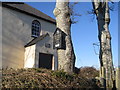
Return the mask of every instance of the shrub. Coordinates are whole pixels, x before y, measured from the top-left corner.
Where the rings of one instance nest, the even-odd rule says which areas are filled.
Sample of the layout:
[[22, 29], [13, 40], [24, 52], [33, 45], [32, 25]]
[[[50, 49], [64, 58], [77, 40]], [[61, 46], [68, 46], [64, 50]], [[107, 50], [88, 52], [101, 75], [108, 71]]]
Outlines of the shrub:
[[71, 80], [69, 81], [73, 80], [74, 75], [70, 74], [67, 73], [62, 70], [58, 71], [52, 72], [52, 75], [56, 77], [58, 77], [64, 79]]
[[99, 76], [99, 71], [95, 69], [97, 68], [91, 67], [83, 67], [85, 68], [80, 68], [80, 75], [81, 73], [84, 77], [89, 78], [94, 78]]

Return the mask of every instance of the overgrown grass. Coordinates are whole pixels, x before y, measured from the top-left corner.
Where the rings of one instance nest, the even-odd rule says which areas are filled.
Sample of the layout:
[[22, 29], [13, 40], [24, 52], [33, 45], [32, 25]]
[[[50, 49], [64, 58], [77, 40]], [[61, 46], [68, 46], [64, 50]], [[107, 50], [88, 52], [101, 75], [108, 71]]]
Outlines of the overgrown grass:
[[46, 69], [37, 68], [34, 68], [30, 69], [3, 69], [2, 72], [2, 87], [5, 88], [87, 88], [85, 87], [90, 88], [98, 88], [97, 84], [93, 80], [88, 78], [88, 77], [83, 76], [83, 74], [81, 77], [80, 73], [78, 74], [72, 73], [74, 74], [69, 74], [61, 70], [62, 71], [54, 71]]
[[73, 74], [69, 74], [65, 72], [62, 70], [58, 71], [51, 72], [53, 73], [51, 74], [57, 78], [65, 79], [71, 81], [72, 81], [75, 75]]

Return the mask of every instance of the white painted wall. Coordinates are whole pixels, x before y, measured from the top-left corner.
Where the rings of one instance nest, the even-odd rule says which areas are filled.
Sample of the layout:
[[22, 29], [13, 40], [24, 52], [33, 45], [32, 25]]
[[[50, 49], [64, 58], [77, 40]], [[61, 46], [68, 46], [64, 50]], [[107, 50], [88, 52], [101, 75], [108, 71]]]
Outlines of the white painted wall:
[[[50, 37], [53, 38], [53, 33], [55, 30], [55, 26], [56, 28], [55, 24], [50, 23], [41, 19], [33, 17], [23, 13], [21, 13], [17, 11], [12, 10], [8, 8], [3, 7], [2, 12], [2, 27], [3, 25], [2, 34], [2, 56], [3, 56], [2, 58], [3, 68], [9, 67], [16, 68], [23, 68], [24, 66], [24, 60], [25, 56], [24, 58], [25, 50], [24, 45], [25, 45], [32, 39], [31, 34], [31, 25], [33, 20], [37, 20], [40, 21], [41, 25], [41, 35], [45, 33], [49, 33]], [[53, 42], [51, 41], [50, 41], [51, 43]], [[44, 51], [43, 48], [42, 51]]]
[[[48, 36], [46, 37], [42, 40], [36, 44], [36, 65], [34, 66], [38, 67], [39, 61], [39, 53], [41, 53], [52, 54], [53, 56], [53, 62], [54, 60], [52, 70], [57, 70], [58, 68], [57, 69], [58, 65], [57, 53], [56, 49], [53, 49], [53, 40], [51, 36]], [[50, 48], [46, 48], [45, 45], [45, 43], [48, 43], [52, 46]], [[46, 63], [47, 63], [47, 62], [46, 61]]]
[[24, 68], [34, 68], [35, 66], [35, 53], [36, 45], [31, 45], [33, 46], [26, 47], [25, 50], [25, 55], [24, 64]]

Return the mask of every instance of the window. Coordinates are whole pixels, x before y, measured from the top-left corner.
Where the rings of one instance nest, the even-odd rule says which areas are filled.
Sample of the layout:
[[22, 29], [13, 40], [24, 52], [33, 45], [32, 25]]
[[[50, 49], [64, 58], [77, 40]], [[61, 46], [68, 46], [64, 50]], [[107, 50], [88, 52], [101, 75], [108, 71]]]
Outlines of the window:
[[32, 23], [32, 37], [39, 37], [40, 35], [41, 26], [40, 28], [40, 22], [36, 20], [35, 19]]

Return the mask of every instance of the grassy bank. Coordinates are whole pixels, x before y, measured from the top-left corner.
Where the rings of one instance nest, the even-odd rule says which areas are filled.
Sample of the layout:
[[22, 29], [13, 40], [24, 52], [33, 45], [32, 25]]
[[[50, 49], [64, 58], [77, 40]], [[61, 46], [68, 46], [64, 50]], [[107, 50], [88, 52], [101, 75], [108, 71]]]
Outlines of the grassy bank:
[[35, 68], [29, 69], [3, 69], [2, 72], [2, 88], [98, 88], [98, 81], [97, 83], [95, 79], [94, 79], [97, 75], [98, 77], [98, 72], [95, 68], [91, 67], [83, 67], [85, 68], [76, 69], [76, 73], [70, 74], [67, 73], [63, 71], [54, 71], [46, 69], [40, 69], [42, 68], [36, 69]]

